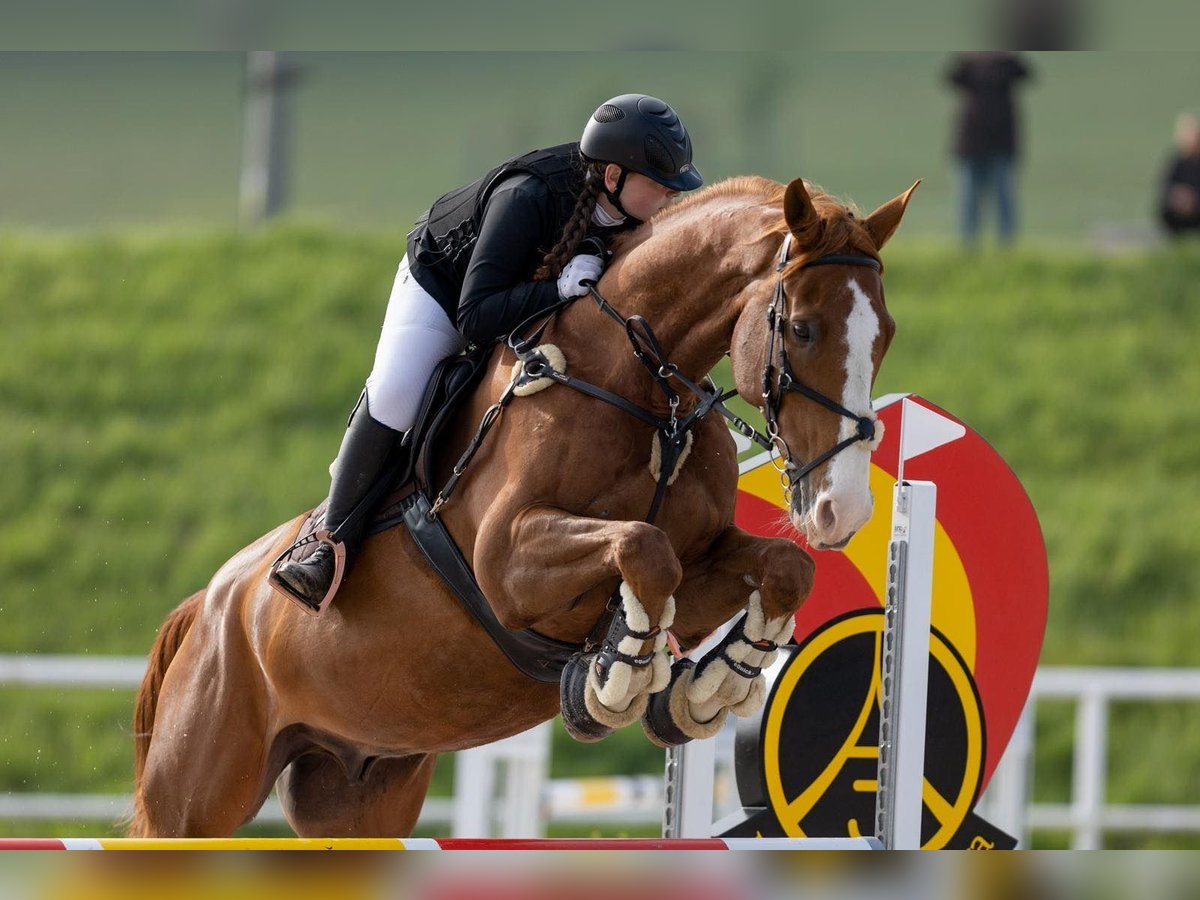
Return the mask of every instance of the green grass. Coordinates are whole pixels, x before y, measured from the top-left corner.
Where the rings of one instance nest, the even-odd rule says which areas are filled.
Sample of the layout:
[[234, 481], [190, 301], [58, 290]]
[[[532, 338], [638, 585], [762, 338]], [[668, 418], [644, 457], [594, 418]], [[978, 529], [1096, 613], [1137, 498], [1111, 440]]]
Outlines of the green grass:
[[[238, 548], [325, 494], [327, 466], [367, 371], [403, 237], [397, 232], [351, 234], [285, 224], [248, 237], [220, 231], [66, 237], [0, 235], [0, 405], [4, 426], [0, 431], [0, 652], [145, 654], [163, 617]], [[1200, 553], [1194, 447], [1200, 445], [1200, 369], [1192, 346], [1200, 325], [1194, 286], [1200, 279], [1200, 254], [1194, 248], [1107, 260], [1064, 246], [968, 256], [941, 242], [902, 237], [888, 253], [887, 297], [900, 329], [875, 391], [914, 390], [971, 423], [1008, 461], [1030, 492], [1046, 536], [1051, 572], [1050, 614], [1043, 661], [1053, 664], [1200, 666], [1194, 564]], [[129, 692], [0, 691], [0, 790], [129, 790]], [[1117, 707], [1113, 714], [1110, 796], [1125, 802], [1197, 802], [1191, 761], [1200, 755], [1200, 734], [1184, 706], [1146, 711]], [[554, 776], [662, 770], [662, 756], [634, 729], [591, 749], [557, 736]], [[1069, 783], [1071, 704], [1053, 704], [1039, 717], [1038, 800], [1063, 800]], [[436, 791], [450, 791], [450, 759], [438, 768]]]

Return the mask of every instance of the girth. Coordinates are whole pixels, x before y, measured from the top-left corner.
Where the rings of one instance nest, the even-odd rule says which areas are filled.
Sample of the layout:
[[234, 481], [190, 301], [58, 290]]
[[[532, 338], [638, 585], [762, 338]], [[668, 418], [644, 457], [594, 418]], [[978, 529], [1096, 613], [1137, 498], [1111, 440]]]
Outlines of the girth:
[[440, 518], [431, 514], [431, 504], [424, 491], [418, 489], [401, 502], [400, 512], [404, 522], [421, 552], [471, 614], [515, 667], [534, 680], [547, 683], [557, 682], [568, 660], [581, 649], [580, 645], [555, 640], [528, 629], [516, 631], [505, 628], [498, 620], [493, 609], [479, 587], [473, 572]]

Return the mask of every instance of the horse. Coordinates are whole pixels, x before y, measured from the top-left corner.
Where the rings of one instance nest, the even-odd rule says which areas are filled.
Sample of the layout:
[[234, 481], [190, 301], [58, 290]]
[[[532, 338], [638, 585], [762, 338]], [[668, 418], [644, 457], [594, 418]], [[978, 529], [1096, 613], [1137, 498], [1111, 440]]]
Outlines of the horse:
[[[275, 785], [288, 823], [301, 836], [407, 836], [417, 820], [438, 755], [497, 741], [563, 713], [574, 737], [590, 741], [641, 719], [649, 738], [665, 746], [715, 733], [729, 714], [751, 715], [762, 701], [762, 669], [794, 628], [794, 614], [811, 589], [815, 563], [791, 538], [754, 536], [733, 525], [738, 469], [734, 440], [717, 414], [697, 415], [653, 525], [642, 520], [659, 487], [655, 428], [624, 410], [555, 384], [507, 405], [440, 515], [504, 629], [529, 629], [562, 643], [583, 644], [618, 597], [604, 648], [576, 654], [558, 684], [535, 681], [516, 669], [429, 566], [404, 528], [372, 535], [329, 609], [314, 619], [270, 591], [265, 578], [272, 560], [295, 540], [307, 514], [281, 525], [237, 553], [162, 623], [134, 706], [135, 798], [127, 832], [133, 836], [227, 836], [252, 819]], [[814, 549], [841, 548], [870, 517], [869, 454], [877, 440], [869, 393], [896, 328], [884, 302], [880, 250], [898, 227], [915, 185], [865, 217], [814, 186], [744, 175], [714, 185], [668, 207], [620, 239], [595, 292], [605, 303], [576, 300], [547, 321], [542, 339], [561, 352], [558, 367], [666, 420], [684, 416], [704, 403], [703, 392], [663, 393], [663, 378], [697, 383], [728, 353], [737, 394], [767, 415], [769, 439], [788, 468], [790, 523]], [[487, 411], [513, 382], [513, 352], [500, 343], [469, 398], [452, 418], [435, 468], [444, 479]], [[664, 361], [655, 377], [630, 350], [629, 335], [605, 317], [603, 306], [651, 324]], [[744, 608], [742, 624], [701, 661], [671, 660], [663, 648], [669, 631], [679, 652], [688, 652]]]

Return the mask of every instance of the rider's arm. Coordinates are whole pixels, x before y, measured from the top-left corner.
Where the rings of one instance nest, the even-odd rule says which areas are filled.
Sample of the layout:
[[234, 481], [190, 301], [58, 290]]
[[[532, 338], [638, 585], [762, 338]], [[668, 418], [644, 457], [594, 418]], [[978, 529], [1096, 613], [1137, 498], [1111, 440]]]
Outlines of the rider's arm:
[[546, 236], [555, 226], [554, 203], [547, 187], [538, 179], [528, 174], [505, 179], [494, 191], [488, 201], [477, 242], [464, 280], [457, 313], [457, 327], [466, 338], [476, 344], [484, 344], [503, 336], [531, 315], [558, 302], [559, 296], [555, 278], [538, 283], [525, 280], [540, 263], [543, 250], [557, 239], [557, 235]]

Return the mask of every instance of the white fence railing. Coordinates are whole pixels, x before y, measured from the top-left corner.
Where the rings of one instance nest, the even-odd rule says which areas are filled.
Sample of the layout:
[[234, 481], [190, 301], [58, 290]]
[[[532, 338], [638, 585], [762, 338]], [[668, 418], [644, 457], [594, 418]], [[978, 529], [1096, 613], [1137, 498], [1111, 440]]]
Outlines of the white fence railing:
[[[1111, 830], [1164, 833], [1193, 832], [1200, 838], [1200, 806], [1191, 804], [1114, 804], [1107, 801], [1109, 716], [1111, 702], [1200, 702], [1200, 669], [1043, 667], [1038, 670], [1026, 707], [979, 810], [984, 816], [1026, 845], [1031, 832], [1042, 828], [1070, 831], [1074, 849], [1096, 849], [1104, 847], [1104, 832]], [[1076, 703], [1070, 800], [1064, 804], [1029, 802], [1034, 793], [1034, 714], [1040, 700], [1070, 700]]]
[[[455, 754], [455, 797], [426, 797], [417, 825], [437, 828], [440, 832], [469, 837], [540, 837], [547, 823], [578, 824], [610, 823], [624, 825], [660, 824], [662, 817], [662, 777], [648, 775], [574, 779], [548, 779], [550, 732], [548, 723], [504, 741]], [[0, 654], [0, 685], [86, 689], [136, 689], [147, 665], [143, 657], [102, 657]], [[0, 820], [118, 821], [131, 810], [131, 796], [119, 794], [72, 794], [21, 792], [0, 794]], [[279, 802], [272, 794], [254, 820], [259, 823], [277, 824], [286, 822]]]
[[[1036, 675], [1029, 701], [978, 811], [1027, 846], [1031, 832], [1041, 829], [1069, 830], [1073, 847], [1081, 849], [1102, 847], [1105, 830], [1196, 834], [1200, 843], [1200, 805], [1171, 804], [1149, 805], [1114, 804], [1107, 801], [1109, 716], [1111, 702], [1200, 701], [1200, 669], [1096, 668], [1041, 667]], [[490, 751], [483, 747], [481, 756], [458, 755], [456, 779], [471, 778], [479, 788], [470, 792], [480, 803], [465, 802], [463, 791], [455, 798], [429, 798], [421, 812], [421, 825], [475, 829], [497, 825], [479, 818], [492, 815], [497, 804], [504, 812], [503, 833], [532, 834], [530, 822], [584, 822], [649, 823], [661, 820], [662, 780], [651, 775], [591, 780], [544, 780], [546, 764], [542, 759], [542, 778], [508, 759], [504, 803], [489, 804], [496, 787], [479, 763]], [[33, 655], [0, 655], [0, 685], [90, 688], [133, 688], [139, 683], [146, 662], [140, 657], [92, 657]], [[1071, 795], [1067, 803], [1030, 803], [1034, 785], [1034, 714], [1038, 701], [1054, 699], [1076, 702]], [[129, 798], [121, 795], [21, 793], [0, 795], [0, 819], [75, 819], [114, 820], [125, 813]], [[258, 821], [283, 822], [282, 811], [273, 798], [259, 815]], [[523, 798], [524, 817], [514, 821], [512, 812], [516, 799]], [[537, 737], [537, 758], [548, 752], [548, 736]], [[540, 782], [539, 801], [530, 804], [528, 789]]]

